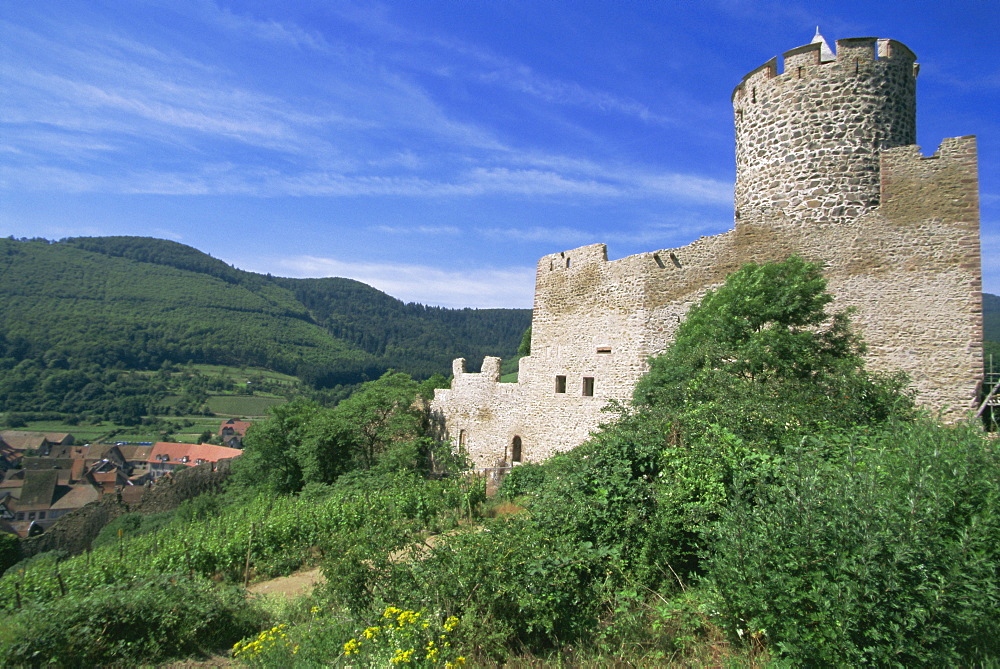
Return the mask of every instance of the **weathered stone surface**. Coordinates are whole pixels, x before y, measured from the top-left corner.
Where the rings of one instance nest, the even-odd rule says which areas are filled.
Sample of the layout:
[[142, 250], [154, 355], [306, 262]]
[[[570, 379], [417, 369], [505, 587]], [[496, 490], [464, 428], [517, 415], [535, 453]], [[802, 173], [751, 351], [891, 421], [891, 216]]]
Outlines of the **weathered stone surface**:
[[911, 377], [919, 403], [953, 420], [964, 416], [975, 400], [982, 373], [981, 272], [976, 138], [945, 139], [936, 154], [924, 158], [915, 145], [915, 56], [903, 45], [891, 40], [862, 38], [837, 41], [837, 59], [821, 63], [819, 43], [787, 51], [780, 76], [774, 59], [747, 75], [735, 91], [737, 166], [735, 229], [677, 249], [661, 250], [609, 261], [602, 243], [542, 257], [537, 267], [531, 356], [521, 359], [518, 384], [499, 384], [498, 359], [487, 359], [481, 374], [465, 373], [464, 362], [456, 361], [452, 389], [438, 390], [433, 405], [445, 427], [445, 436], [465, 449], [481, 467], [512, 459], [516, 439], [524, 461], [538, 461], [578, 445], [608, 416], [601, 410], [612, 400], [627, 401], [650, 356], [666, 347], [689, 307], [744, 263], [783, 260], [792, 254], [823, 263], [836, 308], [855, 307], [854, 320], [869, 346], [868, 363], [874, 369], [905, 371]]

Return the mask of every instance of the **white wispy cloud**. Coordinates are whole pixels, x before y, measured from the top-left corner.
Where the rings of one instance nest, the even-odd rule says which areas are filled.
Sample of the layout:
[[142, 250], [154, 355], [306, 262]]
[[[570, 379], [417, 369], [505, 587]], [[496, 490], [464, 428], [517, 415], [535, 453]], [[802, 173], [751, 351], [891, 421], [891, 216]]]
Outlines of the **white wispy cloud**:
[[461, 230], [455, 226], [447, 226], [415, 225], [411, 226], [399, 225], [392, 226], [386, 225], [373, 226], [372, 229], [380, 232], [397, 235], [419, 234], [433, 236], [456, 236], [461, 234]]
[[644, 192], [657, 192], [674, 199], [681, 199], [707, 203], [723, 204], [727, 205], [733, 203], [733, 183], [688, 174], [670, 173], [656, 175], [652, 174], [639, 176], [637, 180], [637, 191]]
[[594, 243], [606, 243], [610, 247], [637, 248], [665, 248], [689, 244], [700, 236], [717, 234], [732, 228], [732, 222], [727, 219], [706, 219], [697, 214], [682, 214], [677, 215], [676, 220], [634, 221], [625, 226], [619, 221], [610, 221], [608, 226], [597, 231], [565, 226], [494, 227], [477, 229], [477, 233], [488, 239], [524, 242], [540, 242], [562, 250]]
[[[101, 174], [54, 166], [0, 167], [0, 177], [7, 188], [52, 189], [73, 193], [92, 192], [174, 195], [241, 195], [259, 197], [364, 197], [397, 196], [416, 198], [458, 198], [489, 196], [560, 197], [599, 199], [625, 199], [638, 197], [693, 202], [713, 205], [726, 204], [731, 200], [731, 186], [684, 175], [662, 175], [658, 180], [627, 173], [609, 174], [609, 180], [601, 181], [588, 177], [540, 170], [497, 168], [476, 168], [447, 180], [442, 175], [412, 176], [355, 175], [324, 171], [311, 171], [289, 174], [273, 168], [231, 163], [210, 163], [184, 171], [134, 170]], [[685, 189], [680, 186], [689, 181], [696, 187]]]
[[291, 46], [321, 51], [329, 51], [331, 46], [322, 34], [313, 30], [307, 30], [293, 22], [285, 21], [256, 19], [246, 14], [221, 7], [216, 3], [209, 0], [197, 3], [203, 19], [220, 27], [231, 34], [244, 38], [280, 43]]
[[[383, 55], [365, 54], [359, 46], [333, 48], [321, 34], [272, 20], [262, 21], [201, 1], [193, 13], [226, 32], [246, 30], [246, 38], [313, 50], [333, 60], [322, 83], [306, 91], [307, 98], [291, 100], [283, 90], [262, 90], [243, 84], [237, 73], [189, 54], [148, 44], [139, 37], [83, 25], [84, 40], [66, 25], [49, 35], [19, 26], [3, 26], [12, 39], [12, 65], [0, 73], [0, 84], [14, 92], [0, 114], [13, 127], [3, 151], [17, 161], [2, 177], [10, 187], [75, 192], [242, 195], [460, 197], [506, 195], [522, 197], [659, 198], [714, 204], [731, 201], [731, 185], [697, 175], [678, 174], [594, 161], [509, 144], [484, 125], [454, 117], [443, 103]], [[412, 34], [386, 23], [384, 13], [356, 12], [395, 40], [428, 43], [462, 56], [481, 70], [474, 77], [494, 76], [539, 98], [562, 104], [593, 105], [639, 116], [649, 115], [630, 101], [615, 99], [570, 83], [550, 80], [523, 66], [469, 46]], [[240, 145], [265, 150], [248, 154]]]
[[365, 262], [347, 262], [331, 258], [304, 255], [270, 260], [254, 260], [246, 264], [237, 263], [241, 268], [253, 271], [300, 278], [335, 277], [350, 278], [374, 287], [400, 300], [453, 308], [530, 308], [533, 302], [535, 267], [492, 268], [469, 270], [447, 270], [423, 265]]
[[523, 228], [515, 227], [494, 227], [481, 229], [478, 233], [489, 239], [525, 242], [542, 242], [563, 249], [594, 243], [606, 241], [605, 235], [581, 229], [572, 228], [564, 226], [532, 226]]
[[339, 11], [340, 16], [364, 28], [385, 41], [404, 45], [406, 51], [415, 46], [430, 47], [443, 53], [443, 58], [432, 58], [425, 61], [402, 56], [406, 66], [445, 78], [460, 78], [503, 88], [551, 104], [584, 108], [632, 118], [657, 125], [675, 125], [678, 119], [652, 110], [647, 104], [603, 90], [586, 87], [575, 81], [568, 81], [546, 75], [521, 62], [442, 34], [418, 33], [407, 29], [393, 21], [386, 7], [359, 7], [350, 6]]

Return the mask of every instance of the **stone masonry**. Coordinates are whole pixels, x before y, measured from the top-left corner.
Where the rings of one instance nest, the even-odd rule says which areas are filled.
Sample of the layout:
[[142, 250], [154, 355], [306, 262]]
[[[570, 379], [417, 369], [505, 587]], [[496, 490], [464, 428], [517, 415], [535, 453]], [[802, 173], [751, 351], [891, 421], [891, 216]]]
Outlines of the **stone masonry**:
[[781, 74], [775, 58], [747, 75], [733, 92], [737, 167], [734, 230], [675, 249], [652, 251], [608, 262], [603, 243], [544, 256], [537, 266], [531, 354], [521, 360], [518, 383], [499, 383], [499, 358], [486, 358], [480, 373], [466, 373], [463, 359], [455, 360], [452, 388], [437, 391], [432, 406], [444, 421], [445, 437], [468, 452], [478, 466], [541, 460], [579, 445], [609, 416], [601, 411], [611, 400], [628, 401], [651, 356], [667, 346], [689, 307], [744, 263], [778, 261], [794, 254], [822, 263], [836, 309], [855, 307], [854, 323], [868, 345], [868, 366], [878, 370], [901, 370], [910, 376], [919, 403], [954, 421], [966, 415], [977, 399], [983, 368], [977, 147], [974, 136], [945, 139], [933, 156], [924, 157], [915, 141], [915, 56], [906, 46], [893, 40], [866, 38], [837, 40], [836, 56], [818, 34], [814, 43], [785, 52]]

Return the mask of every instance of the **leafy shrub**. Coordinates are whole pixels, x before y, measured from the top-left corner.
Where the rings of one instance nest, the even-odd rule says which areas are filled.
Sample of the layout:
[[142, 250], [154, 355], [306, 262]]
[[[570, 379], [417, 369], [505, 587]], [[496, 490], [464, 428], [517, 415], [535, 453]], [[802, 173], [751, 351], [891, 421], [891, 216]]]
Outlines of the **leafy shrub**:
[[634, 569], [643, 573], [651, 571], [639, 563], [640, 555], [647, 542], [649, 522], [656, 512], [654, 485], [661, 465], [661, 451], [664, 439], [657, 426], [643, 422], [634, 422], [627, 419], [613, 429], [609, 429], [572, 451], [555, 457], [545, 464], [546, 472], [541, 485], [527, 497], [532, 522], [545, 534], [565, 536], [568, 540], [600, 546], [618, 558], [617, 568]]
[[785, 454], [780, 479], [743, 488], [737, 479], [734, 501], [722, 515], [711, 571], [737, 635], [766, 640], [775, 652], [799, 665], [970, 666], [1000, 657], [1000, 512], [1000, 452], [973, 429], [898, 424], [889, 426], [880, 437], [866, 436], [840, 460], [827, 458], [825, 445], [808, 443]]
[[8, 568], [8, 577], [20, 571], [25, 571], [31, 569], [42, 569], [53, 566], [70, 557], [68, 552], [61, 550], [53, 550], [39, 553], [22, 559], [18, 562]]
[[186, 523], [203, 519], [207, 519], [216, 516], [219, 512], [221, 508], [221, 501], [219, 495], [211, 493], [204, 493], [192, 498], [184, 500], [175, 510], [174, 514], [178, 521]]
[[832, 426], [845, 427], [860, 423], [876, 424], [895, 416], [909, 415], [913, 400], [904, 392], [906, 380], [902, 375], [875, 375], [864, 370], [864, 342], [851, 328], [849, 311], [828, 314], [825, 307], [833, 301], [818, 266], [794, 256], [783, 262], [760, 265], [749, 263], [728, 277], [723, 286], [706, 294], [678, 328], [673, 344], [650, 361], [650, 372], [635, 388], [635, 403], [644, 409], [666, 412], [686, 438], [699, 436], [712, 426], [720, 424], [739, 438], [759, 443], [777, 443]]
[[20, 542], [17, 536], [4, 532], [0, 532], [0, 574], [10, 567], [18, 562], [21, 558], [21, 553]]
[[120, 663], [157, 662], [215, 651], [229, 646], [262, 626], [263, 616], [258, 609], [246, 602], [242, 592], [232, 588], [220, 588], [207, 581], [179, 576], [162, 575], [141, 583], [102, 586], [85, 595], [70, 595], [61, 599], [27, 607], [6, 619], [8, 630], [0, 641], [0, 654], [8, 664], [34, 666], [53, 664], [66, 667], [87, 667]]
[[468, 642], [482, 651], [503, 657], [505, 648], [547, 649], [586, 638], [594, 627], [601, 601], [600, 588], [606, 572], [607, 552], [566, 536], [546, 534], [529, 522], [514, 519], [490, 523], [482, 532], [465, 532], [445, 538], [426, 553], [420, 552], [382, 566], [382, 576], [372, 585], [376, 600], [393, 602], [416, 611], [430, 604], [443, 615], [453, 615], [468, 623]]
[[499, 492], [501, 496], [507, 499], [514, 499], [518, 497], [536, 492], [542, 487], [548, 468], [545, 464], [525, 463], [510, 470], [503, 479]]
[[103, 527], [92, 543], [92, 548], [96, 548], [109, 545], [115, 545], [123, 538], [136, 537], [156, 531], [169, 525], [175, 517], [175, 510], [153, 514], [127, 513], [119, 516]]

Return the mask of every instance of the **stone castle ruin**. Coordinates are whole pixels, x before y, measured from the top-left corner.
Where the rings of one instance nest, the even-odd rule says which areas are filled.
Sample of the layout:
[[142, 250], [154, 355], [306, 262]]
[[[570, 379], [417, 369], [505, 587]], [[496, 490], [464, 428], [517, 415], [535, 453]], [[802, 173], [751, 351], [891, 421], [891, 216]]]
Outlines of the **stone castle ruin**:
[[976, 402], [983, 370], [977, 149], [974, 135], [944, 140], [934, 155], [924, 157], [915, 143], [916, 64], [913, 52], [892, 39], [858, 38], [836, 40], [835, 55], [818, 32], [812, 43], [785, 52], [780, 73], [776, 57], [745, 76], [733, 93], [736, 139], [735, 227], [722, 235], [701, 238], [682, 248], [652, 251], [608, 262], [604, 243], [543, 256], [537, 267], [530, 356], [521, 359], [518, 383], [499, 383], [500, 359], [486, 357], [480, 373], [466, 373], [463, 359], [454, 360], [452, 388], [437, 391], [432, 406], [443, 420], [446, 436], [480, 466], [541, 460], [581, 444], [608, 416], [600, 411], [611, 400], [628, 401], [649, 357], [666, 348], [687, 309], [744, 263], [778, 261], [794, 254], [822, 263], [836, 309], [855, 307], [853, 321], [868, 345], [868, 366], [878, 370], [901, 370], [910, 376], [919, 403], [953, 420], [963, 417]]

